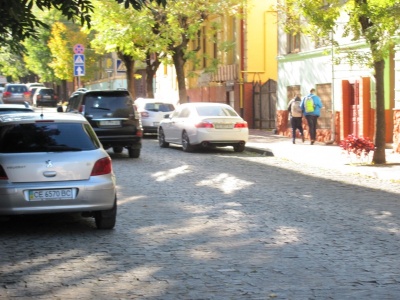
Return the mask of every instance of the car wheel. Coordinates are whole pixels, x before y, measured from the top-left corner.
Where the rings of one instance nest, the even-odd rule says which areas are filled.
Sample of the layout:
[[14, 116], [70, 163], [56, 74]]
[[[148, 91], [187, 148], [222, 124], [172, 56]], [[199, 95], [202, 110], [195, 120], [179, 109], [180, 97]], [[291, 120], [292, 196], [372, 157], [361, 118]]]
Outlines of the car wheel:
[[119, 147], [113, 147], [113, 151], [115, 154], [119, 154], [123, 152], [123, 147], [117, 146]]
[[117, 206], [116, 197], [115, 198], [114, 205], [112, 209], [108, 210], [98, 211], [95, 212], [94, 215], [96, 226], [99, 229], [112, 229], [115, 227], [117, 210]]
[[185, 130], [182, 134], [182, 145], [183, 151], [188, 152], [189, 152], [193, 151], [193, 147], [190, 143], [188, 135], [186, 131]]
[[245, 144], [239, 143], [241, 144], [237, 144], [233, 146], [235, 152], [243, 152], [245, 149]]
[[169, 145], [170, 144], [165, 141], [165, 135], [162, 128], [160, 128], [158, 133], [158, 137], [159, 145], [161, 148], [167, 148]]
[[138, 149], [128, 148], [129, 157], [132, 158], [138, 158], [140, 155], [141, 149]]

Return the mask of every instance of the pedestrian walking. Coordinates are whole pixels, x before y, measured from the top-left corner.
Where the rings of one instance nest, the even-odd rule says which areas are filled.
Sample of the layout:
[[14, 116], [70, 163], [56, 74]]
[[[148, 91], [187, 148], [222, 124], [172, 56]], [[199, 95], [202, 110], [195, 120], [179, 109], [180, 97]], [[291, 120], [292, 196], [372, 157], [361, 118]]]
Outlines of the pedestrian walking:
[[302, 125], [302, 120], [303, 114], [301, 106], [301, 100], [300, 95], [297, 95], [296, 97], [289, 101], [287, 110], [288, 109], [290, 116], [290, 121], [292, 129], [292, 140], [293, 144], [295, 144], [296, 136], [296, 130], [298, 129], [300, 133], [303, 143], [305, 139]]
[[316, 95], [315, 94], [315, 90], [313, 87], [310, 91], [310, 94], [303, 98], [301, 102], [301, 108], [304, 115], [306, 119], [308, 124], [311, 143], [311, 145], [313, 145], [316, 139], [316, 130], [318, 117], [320, 116], [320, 110], [322, 107], [322, 103], [320, 98]]

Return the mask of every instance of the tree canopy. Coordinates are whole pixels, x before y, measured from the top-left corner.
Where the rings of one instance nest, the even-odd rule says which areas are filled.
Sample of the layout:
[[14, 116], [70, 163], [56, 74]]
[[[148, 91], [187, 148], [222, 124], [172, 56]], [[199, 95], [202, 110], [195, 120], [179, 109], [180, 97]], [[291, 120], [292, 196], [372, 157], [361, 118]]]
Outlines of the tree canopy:
[[[90, 27], [91, 19], [91, 15], [93, 11], [93, 5], [91, 0], [4, 0], [0, 0], [0, 45], [8, 45], [12, 51], [17, 52], [23, 48], [21, 42], [30, 37], [38, 37], [38, 27], [47, 27], [47, 24], [38, 18], [34, 11], [35, 6], [42, 10], [54, 8], [60, 11], [67, 19], [76, 21], [83, 25], [85, 24]], [[139, 0], [113, 0], [119, 3], [124, 3], [125, 8], [133, 7], [138, 10], [142, 8], [147, 1]], [[148, 0], [148, 2], [154, 2], [165, 5], [167, 0]]]

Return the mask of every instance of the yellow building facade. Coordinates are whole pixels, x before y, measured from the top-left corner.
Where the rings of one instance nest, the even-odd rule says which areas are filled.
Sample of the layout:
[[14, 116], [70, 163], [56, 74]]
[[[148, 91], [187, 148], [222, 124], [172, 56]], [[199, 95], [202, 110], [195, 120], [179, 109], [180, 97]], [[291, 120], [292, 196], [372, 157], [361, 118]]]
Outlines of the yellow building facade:
[[189, 101], [198, 101], [227, 103], [234, 107], [248, 122], [250, 127], [274, 128], [276, 115], [276, 98], [273, 93], [276, 93], [278, 40], [277, 35], [278, 31], [277, 14], [274, 8], [277, 1], [273, 0], [250, 0], [245, 3], [242, 12], [242, 16], [221, 16], [210, 18], [203, 27], [200, 38], [192, 43], [191, 49], [199, 48], [197, 55], [196, 63], [191, 62], [187, 63], [187, 81]]

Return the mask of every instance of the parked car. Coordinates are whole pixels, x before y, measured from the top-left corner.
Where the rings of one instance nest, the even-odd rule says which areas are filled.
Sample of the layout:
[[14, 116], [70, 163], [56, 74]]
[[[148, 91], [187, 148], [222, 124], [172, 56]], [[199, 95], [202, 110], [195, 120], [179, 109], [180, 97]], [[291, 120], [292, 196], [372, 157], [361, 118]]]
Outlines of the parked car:
[[[104, 148], [107, 149], [112, 148], [115, 153], [121, 153], [125, 147], [128, 151], [129, 157], [134, 158], [138, 158], [141, 152], [143, 131], [138, 114], [135, 114], [133, 100], [128, 91], [116, 90], [89, 90], [91, 91], [75, 92], [70, 96], [65, 112], [81, 113], [87, 119], [92, 126]], [[62, 111], [61, 105], [56, 111]]]
[[57, 107], [58, 102], [58, 98], [56, 94], [55, 93], [53, 88], [42, 87], [38, 87], [35, 91], [32, 98], [33, 106], [39, 107], [40, 106], [44, 106]]
[[188, 103], [182, 104], [174, 111], [160, 122], [158, 130], [158, 138], [160, 147], [165, 148], [171, 143], [182, 145], [183, 151], [189, 152], [198, 147], [218, 146], [219, 147], [232, 146], [235, 152], [241, 152], [245, 150], [245, 145], [248, 140], [249, 132], [247, 122], [242, 119], [231, 106], [226, 104], [201, 102], [202, 103]]
[[7, 84], [5, 87], [1, 97], [2, 97], [2, 102], [6, 104], [11, 104], [28, 102], [31, 106], [32, 103], [30, 97], [30, 92], [28, 91], [28, 87], [24, 84]]
[[4, 87], [0, 87], [0, 104], [3, 103], [2, 100], [2, 96], [4, 89]]
[[159, 123], [164, 117], [165, 114], [172, 112], [175, 108], [173, 104], [150, 98], [139, 98], [134, 102], [140, 115], [141, 120], [144, 134], [153, 133], [157, 134]]
[[114, 227], [116, 222], [117, 199], [116, 192], [116, 180], [113, 172], [111, 159], [106, 151], [102, 147], [93, 129], [84, 117], [78, 114], [42, 113], [22, 113], [24, 114], [0, 115], [0, 215], [12, 215], [75, 212], [81, 212], [85, 216], [94, 218], [98, 229], [110, 229]]
[[22, 112], [34, 112], [34, 110], [27, 102], [24, 104], [0, 104], [0, 114], [21, 113]]

